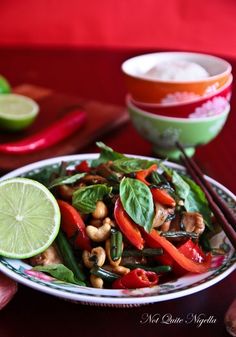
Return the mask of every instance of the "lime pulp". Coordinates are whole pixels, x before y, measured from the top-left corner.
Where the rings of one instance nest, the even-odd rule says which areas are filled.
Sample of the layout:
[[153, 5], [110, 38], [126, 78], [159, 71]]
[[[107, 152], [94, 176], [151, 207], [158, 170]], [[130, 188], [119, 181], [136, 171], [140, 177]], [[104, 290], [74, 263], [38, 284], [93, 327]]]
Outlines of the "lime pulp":
[[49, 190], [43, 185], [33, 180], [25, 178], [14, 178], [0, 181], [0, 255], [7, 257], [19, 259], [32, 257], [42, 252], [49, 247], [56, 237], [58, 233], [60, 225], [60, 211], [56, 200]]

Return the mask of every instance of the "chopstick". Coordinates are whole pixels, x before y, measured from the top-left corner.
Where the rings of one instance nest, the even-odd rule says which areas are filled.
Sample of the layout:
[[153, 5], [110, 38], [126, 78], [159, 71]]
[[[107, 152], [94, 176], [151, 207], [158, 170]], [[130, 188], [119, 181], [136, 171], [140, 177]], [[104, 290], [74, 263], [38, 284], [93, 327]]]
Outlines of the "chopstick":
[[179, 149], [183, 155], [181, 159], [186, 167], [193, 180], [199, 185], [205, 194], [208, 201], [210, 207], [217, 220], [222, 227], [235, 249], [236, 249], [236, 218], [232, 211], [231, 211], [226, 203], [218, 196], [216, 192], [210, 184], [205, 178], [200, 168], [194, 160], [194, 159], [188, 157], [182, 145], [178, 142], [176, 142], [176, 145]]

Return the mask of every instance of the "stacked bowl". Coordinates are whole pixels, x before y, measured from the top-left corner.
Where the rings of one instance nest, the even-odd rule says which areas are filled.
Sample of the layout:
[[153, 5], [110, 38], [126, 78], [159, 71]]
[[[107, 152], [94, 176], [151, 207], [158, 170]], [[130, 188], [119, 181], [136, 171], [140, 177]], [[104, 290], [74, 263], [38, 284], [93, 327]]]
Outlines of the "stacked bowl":
[[224, 126], [230, 110], [230, 99], [232, 91], [232, 82], [231, 65], [223, 59], [210, 55], [197, 53], [179, 52], [163, 52], [142, 55], [129, 59], [122, 64], [122, 70], [128, 91], [126, 102], [131, 119], [136, 129], [141, 135], [152, 143], [156, 154], [178, 160], [179, 152], [175, 145], [176, 141], [181, 142], [189, 156], [193, 155], [196, 146], [207, 143], [216, 137]]

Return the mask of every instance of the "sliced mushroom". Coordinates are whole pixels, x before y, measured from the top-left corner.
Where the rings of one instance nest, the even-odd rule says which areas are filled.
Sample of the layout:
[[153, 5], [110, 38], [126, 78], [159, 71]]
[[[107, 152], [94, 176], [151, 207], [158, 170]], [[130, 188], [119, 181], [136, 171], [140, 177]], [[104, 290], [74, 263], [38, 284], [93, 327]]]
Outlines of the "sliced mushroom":
[[184, 227], [187, 232], [194, 232], [198, 234], [200, 234], [204, 231], [205, 227], [204, 221], [202, 216], [200, 213], [196, 212], [185, 212], [182, 217], [182, 220], [181, 220]]
[[119, 173], [115, 171], [113, 171], [111, 167], [113, 163], [111, 160], [110, 162], [102, 164], [99, 165], [96, 169], [96, 174], [100, 175], [105, 178], [109, 180], [110, 179], [116, 181], [120, 181], [122, 178], [124, 174]]
[[57, 187], [57, 190], [60, 196], [63, 200], [70, 201], [72, 200], [72, 196], [75, 190], [76, 189], [72, 187], [67, 185], [61, 185]]
[[92, 184], [98, 184], [107, 183], [107, 179], [99, 175], [95, 175], [89, 174], [85, 176], [80, 180], [84, 183], [89, 184], [87, 185]]
[[165, 232], [169, 231], [170, 227], [171, 221], [166, 221], [162, 224], [161, 229], [162, 230], [160, 231]]
[[174, 218], [171, 220], [170, 225], [168, 231], [180, 231], [181, 229], [181, 217], [180, 213], [176, 213]]
[[161, 230], [164, 231], [168, 231], [170, 226], [170, 222], [169, 217], [173, 215], [174, 215], [175, 209], [176, 208], [171, 208], [165, 207], [159, 203], [156, 202], [155, 205], [155, 216], [153, 222], [153, 228], [157, 228], [161, 226]]
[[32, 266], [43, 265], [43, 266], [48, 265], [55, 264], [59, 264], [63, 263], [62, 258], [61, 258], [57, 249], [55, 245], [51, 245], [42, 253], [30, 258], [30, 263]]
[[153, 228], [157, 228], [162, 225], [165, 221], [168, 215], [168, 209], [164, 207], [164, 206], [159, 203], [156, 202], [155, 205], [155, 216], [153, 222]]

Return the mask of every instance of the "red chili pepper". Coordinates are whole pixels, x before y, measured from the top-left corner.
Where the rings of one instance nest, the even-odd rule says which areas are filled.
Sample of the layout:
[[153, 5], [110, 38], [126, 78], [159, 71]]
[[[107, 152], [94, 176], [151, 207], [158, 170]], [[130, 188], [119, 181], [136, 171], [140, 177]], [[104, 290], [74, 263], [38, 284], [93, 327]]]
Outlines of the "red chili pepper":
[[112, 288], [117, 289], [131, 289], [149, 287], [156, 285], [158, 282], [158, 277], [156, 273], [155, 272], [147, 271], [144, 270], [139, 268], [136, 268], [120, 278], [114, 281], [112, 285]]
[[153, 188], [152, 187], [151, 191], [154, 201], [155, 201], [161, 204], [167, 206], [174, 207], [176, 206], [176, 202], [175, 201], [168, 193], [165, 189]]
[[138, 249], [143, 249], [144, 245], [144, 241], [139, 230], [137, 226], [125, 211], [119, 198], [116, 201], [114, 209], [114, 216], [117, 224], [120, 229], [124, 235], [130, 242], [132, 244]]
[[7, 143], [0, 145], [0, 153], [15, 154], [25, 154], [35, 152], [49, 147], [56, 144], [72, 134], [80, 127], [83, 125], [87, 117], [85, 112], [80, 110], [74, 110], [68, 113], [63, 117], [48, 127], [37, 133], [24, 139], [17, 142]]
[[[148, 232], [143, 231], [143, 235], [147, 246], [153, 248], [163, 248], [168, 255], [181, 267], [185, 270], [189, 272], [196, 273], [203, 273], [209, 270], [211, 262], [211, 254], [205, 255], [202, 251], [202, 258], [200, 263], [200, 259], [196, 260], [195, 261], [193, 257], [195, 253], [192, 250], [192, 257], [190, 257], [189, 251], [186, 257], [185, 255], [187, 248], [181, 250], [181, 246], [179, 249], [176, 247], [164, 237], [160, 236], [156, 230], [152, 230], [151, 233], [146, 233]], [[200, 252], [200, 247], [199, 250]]]
[[146, 179], [149, 175], [152, 172], [157, 170], [157, 166], [158, 165], [154, 164], [152, 165], [147, 169], [136, 172], [136, 178], [145, 184], [149, 186], [150, 185], [151, 185]]
[[115, 289], [125, 289], [125, 287], [122, 282], [122, 277], [121, 277], [117, 279], [112, 283], [112, 288]]
[[85, 160], [83, 161], [79, 164], [75, 166], [75, 170], [80, 173], [86, 172], [87, 174], [90, 170], [90, 168], [87, 161]]
[[90, 251], [91, 249], [91, 243], [86, 233], [85, 226], [84, 222], [79, 213], [73, 206], [66, 202], [61, 200], [57, 200], [61, 213], [61, 225], [63, 230], [66, 234], [68, 238], [72, 238], [75, 237], [74, 244], [76, 248], [80, 248], [81, 249]]

